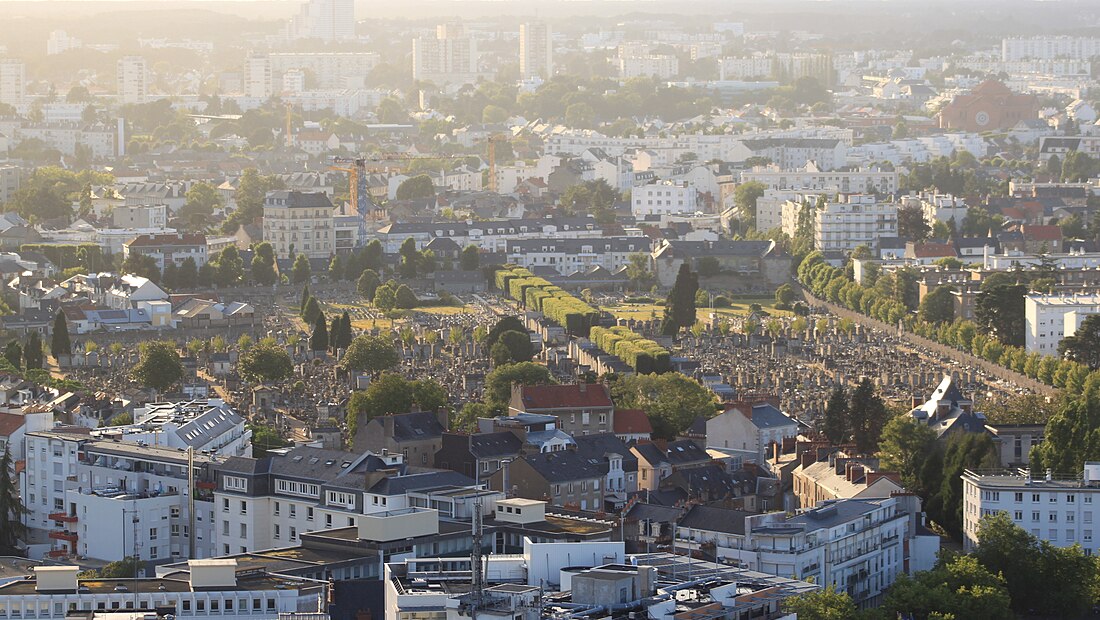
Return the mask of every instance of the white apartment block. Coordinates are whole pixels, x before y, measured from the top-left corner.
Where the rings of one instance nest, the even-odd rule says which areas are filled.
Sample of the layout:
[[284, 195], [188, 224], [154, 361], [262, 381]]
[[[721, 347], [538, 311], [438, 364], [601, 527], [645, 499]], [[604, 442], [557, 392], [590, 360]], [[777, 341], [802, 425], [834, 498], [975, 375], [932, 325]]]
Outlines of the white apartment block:
[[269, 193], [265, 198], [263, 224], [263, 240], [272, 243], [277, 258], [289, 258], [293, 247], [294, 253], [313, 258], [327, 258], [335, 253], [335, 240], [333, 206], [325, 194], [281, 190]]
[[907, 559], [911, 571], [931, 568], [938, 550], [938, 537], [917, 536], [912, 522], [914, 515], [907, 507], [909, 497], [828, 500], [793, 516], [780, 512], [748, 516], [740, 533], [727, 526], [723, 532], [701, 527], [678, 527], [676, 547], [692, 549], [713, 541], [718, 559], [745, 568], [779, 576], [793, 576], [847, 593], [858, 603], [872, 603], [906, 570]]
[[[63, 123], [27, 123], [20, 121], [0, 121], [0, 133], [7, 135], [15, 143], [29, 139], [38, 139], [67, 156], [75, 155], [78, 146], [88, 147], [93, 158], [102, 158], [113, 157], [116, 153], [116, 139], [118, 134], [116, 128], [103, 125], [86, 126], [79, 122]], [[0, 63], [0, 92], [3, 88], [3, 67]]]
[[292, 38], [318, 39], [326, 43], [338, 40], [355, 39], [355, 19], [354, 0], [310, 0], [301, 7], [300, 14], [292, 19], [289, 25], [289, 33]]
[[379, 229], [374, 236], [379, 239], [387, 253], [396, 253], [406, 239], [413, 238], [418, 249], [423, 249], [424, 245], [436, 238], [449, 238], [462, 248], [472, 244], [487, 252], [506, 252], [508, 243], [515, 240], [548, 238], [559, 239], [590, 239], [603, 237], [603, 230], [592, 217], [558, 217], [551, 219], [526, 219], [492, 220], [477, 222], [436, 222], [432, 223], [410, 222], [396, 222]]
[[1082, 295], [1062, 295], [1028, 294], [1025, 298], [1025, 348], [1029, 353], [1035, 352], [1054, 357], [1058, 354], [1058, 345], [1065, 336], [1073, 335], [1087, 316], [1093, 314], [1100, 314], [1100, 294]]
[[1090, 74], [1091, 68], [1091, 61], [1084, 59], [1070, 59], [1066, 58], [1050, 59], [1033, 59], [1013, 61], [1008, 62], [983, 58], [960, 59], [952, 64], [957, 67], [984, 73], [997, 74], [1002, 72], [1011, 75], [1043, 75], [1059, 77], [1074, 76], [1086, 76]]
[[1001, 61], [1006, 62], [1035, 59], [1042, 60], [1050, 60], [1062, 58], [1077, 60], [1088, 60], [1100, 55], [1100, 38], [1060, 36], [1038, 36], [1027, 38], [1006, 38], [1002, 40]]
[[475, 80], [478, 72], [478, 50], [476, 38], [466, 36], [463, 28], [455, 23], [437, 26], [435, 37], [423, 36], [413, 39], [413, 77], [417, 80], [431, 81], [440, 84], [468, 83]]
[[[765, 231], [776, 228], [796, 230], [798, 212], [802, 199], [809, 200], [811, 205], [816, 205], [818, 195], [831, 195], [836, 193], [834, 192], [815, 194], [807, 191], [790, 189], [774, 189], [770, 188], [765, 190], [763, 195], [758, 198], [756, 206], [756, 230]], [[788, 202], [792, 203], [792, 207], [784, 207]]]
[[25, 66], [22, 61], [15, 59], [0, 59], [0, 103], [18, 107], [24, 103], [26, 92]]
[[507, 262], [529, 269], [536, 267], [551, 267], [563, 275], [598, 267], [614, 272], [630, 263], [630, 256], [641, 253], [648, 256], [651, 249], [651, 243], [648, 237], [603, 237], [594, 239], [555, 239], [551, 238], [516, 240], [507, 241]]
[[49, 35], [47, 42], [47, 55], [57, 55], [73, 49], [78, 49], [83, 46], [80, 39], [70, 36], [65, 30], [53, 30]]
[[744, 57], [727, 57], [719, 59], [719, 79], [723, 81], [728, 80], [743, 80], [756, 77], [765, 78], [772, 76], [773, 72], [774, 58], [761, 54]]
[[872, 249], [877, 248], [879, 239], [883, 237], [896, 237], [898, 224], [897, 205], [887, 202], [878, 202], [873, 195], [842, 195], [839, 202], [827, 202], [823, 208], [814, 208], [814, 248], [824, 251], [834, 250], [849, 251], [860, 245], [866, 245]]
[[637, 186], [631, 189], [631, 210], [633, 215], [638, 218], [657, 215], [690, 214], [697, 210], [698, 189], [684, 182], [663, 181], [646, 185]]
[[519, 35], [520, 41], [520, 70], [521, 78], [526, 79], [538, 77], [545, 80], [553, 76], [553, 47], [552, 32], [548, 24], [541, 22], [528, 22], [520, 25]]
[[148, 73], [145, 58], [138, 56], [127, 56], [120, 59], [117, 64], [117, 94], [119, 101], [123, 104], [138, 104], [145, 103], [148, 98]]
[[5, 203], [11, 200], [20, 187], [21, 179], [21, 169], [17, 166], [9, 164], [0, 165], [0, 203]]
[[679, 64], [677, 56], [667, 55], [651, 55], [619, 57], [619, 78], [625, 80], [640, 77], [653, 77], [664, 80], [671, 79], [677, 76], [679, 72]]
[[309, 71], [316, 80], [318, 89], [345, 88], [347, 79], [359, 81], [366, 77], [380, 62], [380, 55], [372, 52], [281, 52], [268, 54], [272, 72], [277, 75], [283, 75], [294, 69]]
[[271, 60], [267, 55], [253, 54], [246, 59], [244, 70], [244, 96], [252, 98], [266, 100], [272, 96], [274, 89]]
[[741, 172], [741, 182], [757, 181], [777, 190], [815, 190], [830, 189], [840, 193], [876, 193], [890, 195], [895, 194], [898, 190], [899, 177], [897, 172], [867, 170], [851, 171], [820, 171], [816, 165], [811, 163], [798, 170], [783, 170], [777, 166], [759, 167]]
[[1100, 516], [1100, 462], [1086, 462], [1082, 476], [1056, 476], [1048, 470], [1044, 477], [1033, 478], [1028, 470], [991, 472], [966, 470], [962, 476], [963, 512], [963, 535], [965, 551], [969, 552], [977, 546], [979, 525], [982, 517], [1004, 512], [1019, 526], [1039, 539], [1061, 547], [1080, 544], [1086, 555], [1100, 554], [1100, 544], [1094, 536], [1100, 533], [1100, 518], [1094, 524], [1094, 516]]

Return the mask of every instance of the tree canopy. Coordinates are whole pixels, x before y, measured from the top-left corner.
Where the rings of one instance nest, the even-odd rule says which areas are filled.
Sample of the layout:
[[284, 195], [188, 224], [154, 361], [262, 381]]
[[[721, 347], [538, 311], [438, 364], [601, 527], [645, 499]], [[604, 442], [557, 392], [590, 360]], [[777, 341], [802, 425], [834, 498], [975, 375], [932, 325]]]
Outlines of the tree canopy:
[[397, 352], [392, 341], [376, 336], [361, 335], [353, 339], [339, 365], [343, 368], [352, 371], [366, 372], [370, 374], [376, 374], [397, 366], [399, 360]]
[[241, 353], [238, 359], [237, 368], [242, 377], [251, 382], [262, 383], [268, 382], [273, 383], [284, 381], [293, 376], [293, 363], [286, 349], [272, 342], [266, 342], [262, 341]]
[[165, 390], [177, 382], [183, 377], [184, 371], [180, 357], [173, 343], [162, 341], [151, 341], [142, 343], [139, 350], [139, 361], [132, 371], [132, 376], [140, 385], [152, 388], [160, 392]]

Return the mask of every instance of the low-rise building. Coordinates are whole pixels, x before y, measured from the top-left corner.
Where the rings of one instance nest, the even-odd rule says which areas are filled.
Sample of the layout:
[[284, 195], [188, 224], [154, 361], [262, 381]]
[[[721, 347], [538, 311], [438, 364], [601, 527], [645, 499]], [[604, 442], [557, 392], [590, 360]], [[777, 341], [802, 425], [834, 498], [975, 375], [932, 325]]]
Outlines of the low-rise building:
[[631, 192], [631, 212], [637, 218], [665, 215], [694, 213], [697, 209], [698, 191], [696, 187], [685, 182], [663, 181], [632, 187]]
[[200, 233], [177, 233], [173, 234], [150, 234], [137, 236], [124, 244], [123, 255], [125, 260], [136, 254], [151, 257], [156, 261], [157, 268], [163, 272], [167, 264], [173, 264], [178, 268], [188, 259], [192, 260], [197, 268], [201, 267], [206, 264], [208, 255], [206, 235]]
[[592, 384], [578, 383], [573, 384], [526, 386], [519, 384], [513, 387], [508, 413], [514, 415], [525, 413], [554, 415], [558, 420], [558, 428], [572, 435], [581, 435], [611, 432], [614, 427], [614, 404], [611, 399], [609, 386], [602, 383]]
[[1087, 316], [1100, 313], [1100, 294], [1051, 295], [1038, 293], [1032, 293], [1025, 296], [1025, 348], [1029, 353], [1036, 352], [1046, 356], [1057, 356], [1059, 345], [1063, 338], [1074, 335]]
[[799, 422], [770, 403], [760, 403], [747, 407], [743, 406], [730, 408], [718, 415], [706, 421], [706, 441], [708, 447], [744, 450], [755, 455], [755, 462], [762, 467], [766, 467], [775, 445], [782, 445], [784, 439], [796, 437], [800, 429]]

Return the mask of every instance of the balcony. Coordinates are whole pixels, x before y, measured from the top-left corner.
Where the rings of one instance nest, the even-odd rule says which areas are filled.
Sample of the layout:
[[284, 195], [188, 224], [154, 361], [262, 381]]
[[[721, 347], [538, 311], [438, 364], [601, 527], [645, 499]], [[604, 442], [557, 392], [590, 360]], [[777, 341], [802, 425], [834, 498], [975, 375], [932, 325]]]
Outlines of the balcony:
[[65, 530], [56, 530], [48, 533], [48, 537], [51, 539], [65, 541], [69, 542], [75, 545], [78, 539], [78, 536], [76, 532], [72, 532]]
[[52, 513], [48, 515], [49, 519], [56, 522], [69, 523], [73, 523], [77, 522], [78, 518], [76, 515], [70, 515], [64, 512], [60, 512], [56, 513]]

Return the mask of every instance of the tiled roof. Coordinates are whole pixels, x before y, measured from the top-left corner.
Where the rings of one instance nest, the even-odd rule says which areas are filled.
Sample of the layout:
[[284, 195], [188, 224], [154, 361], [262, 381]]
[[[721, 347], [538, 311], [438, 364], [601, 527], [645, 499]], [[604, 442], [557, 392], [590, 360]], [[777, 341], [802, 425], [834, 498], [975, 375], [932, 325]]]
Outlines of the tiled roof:
[[614, 416], [614, 432], [617, 434], [651, 434], [653, 431], [652, 426], [647, 416], [643, 410], [637, 409], [616, 409]]
[[599, 407], [613, 407], [608, 388], [602, 384], [567, 384], [561, 385], [522, 386], [521, 390], [523, 406], [527, 409], [586, 408]]
[[182, 246], [199, 245], [206, 246], [207, 242], [205, 234], [200, 233], [175, 233], [171, 234], [155, 234], [139, 235], [124, 244], [130, 247]]
[[25, 421], [24, 416], [18, 414], [6, 413], [0, 413], [0, 436], [4, 437], [8, 437], [14, 433], [23, 426]]

